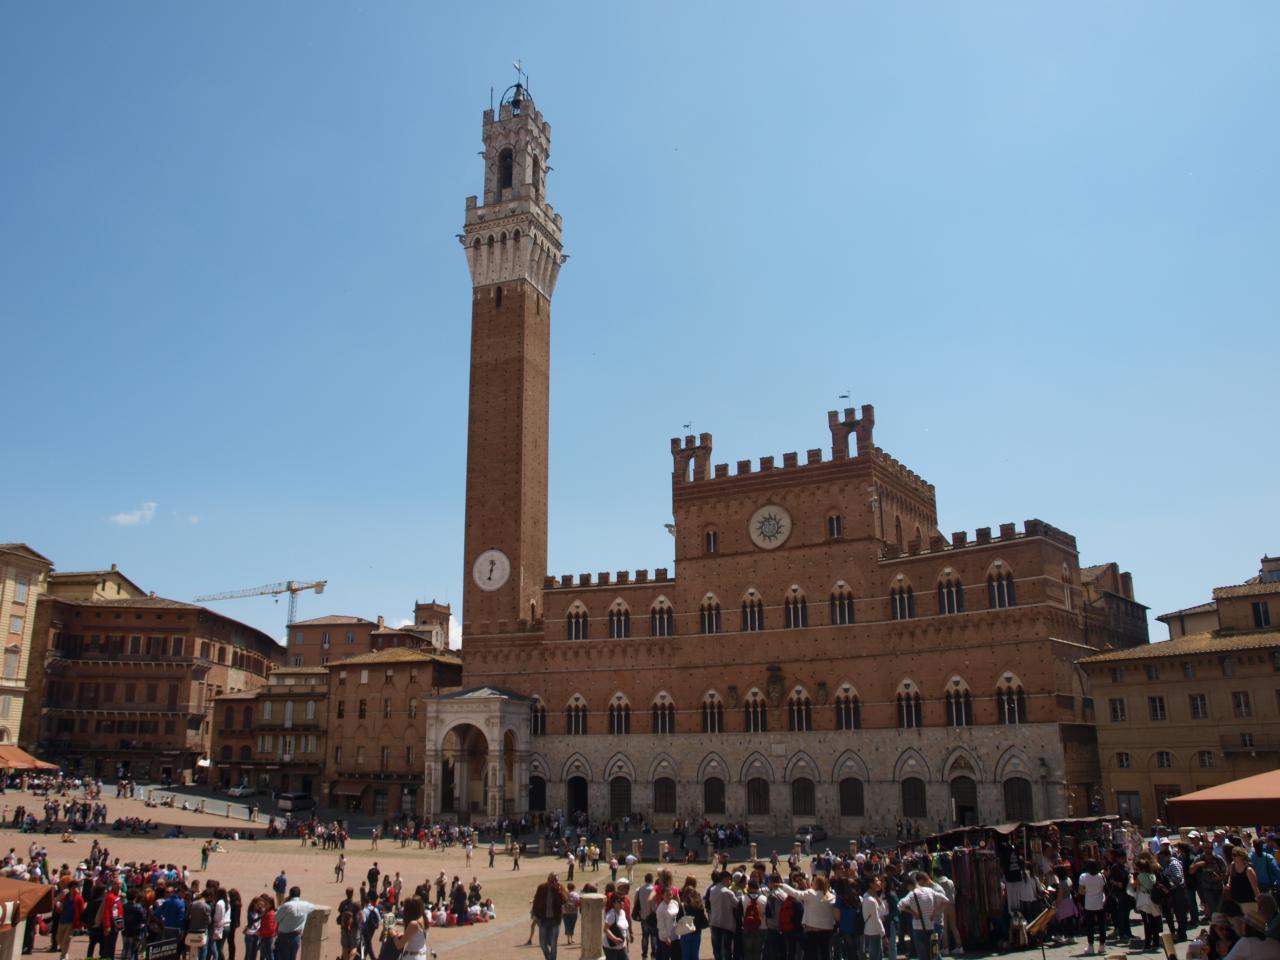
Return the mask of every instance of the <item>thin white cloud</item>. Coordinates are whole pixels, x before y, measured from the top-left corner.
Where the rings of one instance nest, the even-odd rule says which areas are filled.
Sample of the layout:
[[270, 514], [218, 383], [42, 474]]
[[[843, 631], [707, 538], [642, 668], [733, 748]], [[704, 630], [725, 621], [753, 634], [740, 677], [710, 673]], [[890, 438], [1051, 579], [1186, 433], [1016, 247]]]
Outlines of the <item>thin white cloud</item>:
[[199, 524], [201, 520], [200, 516], [196, 515], [191, 515], [189, 518], [189, 523], [193, 525]]
[[155, 514], [158, 504], [153, 501], [146, 501], [138, 509], [114, 514], [108, 518], [111, 523], [121, 526], [133, 526], [150, 524]]
[[462, 630], [460, 622], [455, 615], [451, 614], [449, 619], [448, 628], [448, 647], [455, 650], [460, 649], [462, 642]]
[[396, 629], [400, 629], [413, 624], [412, 619], [406, 619], [401, 619], [395, 626]]

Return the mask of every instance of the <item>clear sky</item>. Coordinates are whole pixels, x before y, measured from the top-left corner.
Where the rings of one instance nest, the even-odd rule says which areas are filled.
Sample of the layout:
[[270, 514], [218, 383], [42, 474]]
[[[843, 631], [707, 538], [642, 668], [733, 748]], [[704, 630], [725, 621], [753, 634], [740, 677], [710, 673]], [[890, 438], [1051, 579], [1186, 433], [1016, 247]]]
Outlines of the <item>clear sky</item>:
[[[1280, 3], [644, 3], [31, 3], [0, 4], [0, 295], [7, 416], [0, 540], [25, 540], [67, 570], [118, 564], [141, 585], [175, 599], [292, 578], [328, 578], [329, 593], [302, 599], [301, 613], [409, 617], [414, 599], [460, 600], [470, 289], [458, 241], [466, 196], [481, 192], [480, 115], [523, 57], [537, 105], [554, 127], [549, 197], [563, 215], [567, 253], [553, 308], [550, 573], [649, 568], [671, 564], [668, 440], [687, 423], [714, 434], [717, 462], [830, 445], [824, 417], [842, 392], [877, 406], [876, 442], [935, 484], [944, 532], [1039, 517], [1078, 536], [1083, 563], [1120, 561], [1154, 614], [1207, 599], [1211, 587], [1252, 576], [1262, 553], [1280, 551], [1275, 494], [1280, 466], [1275, 392], [1280, 292]], [[222, 603], [222, 611], [281, 635], [285, 607], [264, 599]]]

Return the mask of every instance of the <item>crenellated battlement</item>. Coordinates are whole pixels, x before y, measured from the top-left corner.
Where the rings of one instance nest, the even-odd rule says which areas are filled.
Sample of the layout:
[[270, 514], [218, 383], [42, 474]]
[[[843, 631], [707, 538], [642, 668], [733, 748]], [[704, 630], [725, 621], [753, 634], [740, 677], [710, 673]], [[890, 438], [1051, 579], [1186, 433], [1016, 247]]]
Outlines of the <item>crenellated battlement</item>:
[[1042, 537], [1073, 551], [1077, 549], [1076, 538], [1072, 535], [1039, 519], [1029, 519], [1024, 522], [1023, 531], [1019, 532], [1015, 523], [1003, 523], [999, 525], [997, 534], [993, 536], [991, 527], [977, 528], [972, 541], [966, 531], [953, 532], [949, 541], [945, 536], [934, 534], [927, 542], [922, 539], [913, 539], [900, 549], [895, 543], [885, 543], [881, 555], [881, 560], [892, 560], [1012, 542], [1034, 537]]
[[935, 486], [928, 482], [915, 472], [887, 453], [882, 448], [874, 447], [874, 455], [878, 466], [909, 487], [930, 498], [935, 496]]
[[854, 408], [845, 408], [842, 416], [840, 411], [829, 411], [827, 416], [832, 442], [832, 456], [835, 461], [849, 458], [849, 437], [852, 433], [856, 439], [856, 453], [860, 456], [867, 454], [873, 449], [874, 407], [870, 403], [861, 406], [861, 416], [856, 416]]
[[655, 568], [651, 578], [648, 569], [637, 569], [634, 573], [624, 570], [613, 573], [604, 570], [594, 575], [590, 573], [566, 574], [559, 577], [547, 576], [544, 580], [543, 587], [544, 591], [621, 586], [668, 583], [673, 582], [675, 578], [670, 573], [668, 568]]
[[[675, 487], [711, 480], [719, 481], [741, 477], [771, 475], [855, 459], [866, 459], [916, 493], [930, 500], [934, 498], [934, 486], [881, 449], [873, 445], [874, 407], [869, 404], [862, 406], [860, 416], [853, 408], [828, 412], [828, 423], [832, 437], [831, 460], [824, 461], [822, 448], [809, 448], [802, 459], [796, 450], [782, 454], [780, 466], [775, 456], [761, 456], [757, 468], [751, 459], [737, 460], [732, 467], [727, 463], [711, 464], [712, 436], [708, 433], [672, 438], [669, 443], [673, 460], [672, 482]], [[856, 439], [856, 458], [851, 456], [849, 439], [852, 434]]]

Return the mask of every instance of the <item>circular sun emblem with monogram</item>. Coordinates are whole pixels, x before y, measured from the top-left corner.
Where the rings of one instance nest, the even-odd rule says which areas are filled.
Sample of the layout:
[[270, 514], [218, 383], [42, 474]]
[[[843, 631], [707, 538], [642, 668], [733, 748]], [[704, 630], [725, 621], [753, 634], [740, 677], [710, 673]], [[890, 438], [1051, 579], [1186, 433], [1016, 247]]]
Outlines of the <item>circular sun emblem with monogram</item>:
[[749, 535], [754, 544], [763, 549], [773, 549], [783, 544], [787, 539], [791, 531], [791, 519], [789, 513], [782, 507], [771, 503], [756, 510], [749, 523]]

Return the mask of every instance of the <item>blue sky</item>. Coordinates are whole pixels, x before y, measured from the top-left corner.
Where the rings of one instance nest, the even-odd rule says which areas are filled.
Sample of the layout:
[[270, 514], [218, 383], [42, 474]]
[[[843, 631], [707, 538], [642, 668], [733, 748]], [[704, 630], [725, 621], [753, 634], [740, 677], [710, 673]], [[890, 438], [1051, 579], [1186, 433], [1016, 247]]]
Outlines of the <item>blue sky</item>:
[[[410, 615], [414, 599], [460, 600], [470, 280], [457, 242], [466, 196], [481, 192], [480, 115], [523, 57], [537, 104], [554, 127], [549, 197], [564, 217], [567, 252], [553, 311], [550, 572], [663, 567], [671, 562], [668, 441], [687, 422], [714, 435], [717, 462], [829, 445], [824, 416], [844, 391], [877, 407], [877, 442], [935, 484], [944, 532], [1040, 517], [1077, 535], [1083, 563], [1119, 560], [1154, 613], [1205, 600], [1212, 586], [1244, 579], [1280, 544], [1275, 511], [1275, 378], [1280, 236], [1280, 6], [1272, 3], [1014, 3], [819, 4], [11, 3], [0, 6], [0, 297], [9, 416], [0, 539], [27, 541], [66, 570], [117, 563], [142, 585], [174, 598], [292, 578], [328, 578], [328, 594], [302, 599], [302, 614]], [[221, 604], [223, 611], [280, 635], [285, 608], [266, 599]]]

